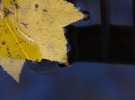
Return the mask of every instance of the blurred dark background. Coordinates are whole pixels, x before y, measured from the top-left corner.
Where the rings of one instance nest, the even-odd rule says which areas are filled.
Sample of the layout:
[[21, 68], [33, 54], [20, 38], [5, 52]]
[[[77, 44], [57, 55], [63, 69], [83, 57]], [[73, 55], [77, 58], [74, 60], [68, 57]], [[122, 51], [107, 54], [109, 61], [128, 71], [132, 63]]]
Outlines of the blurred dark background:
[[69, 44], [71, 44], [71, 50], [69, 53], [69, 60], [72, 64], [72, 62], [80, 61], [99, 62], [111, 63], [130, 64], [134, 64], [135, 62], [135, 42], [134, 13], [134, 1], [132, 0], [116, 0], [118, 1], [110, 0], [67, 0], [73, 2], [77, 8], [81, 10], [80, 11], [88, 16], [89, 17], [85, 19], [67, 27], [66, 27], [68, 30], [67, 37], [69, 41]]

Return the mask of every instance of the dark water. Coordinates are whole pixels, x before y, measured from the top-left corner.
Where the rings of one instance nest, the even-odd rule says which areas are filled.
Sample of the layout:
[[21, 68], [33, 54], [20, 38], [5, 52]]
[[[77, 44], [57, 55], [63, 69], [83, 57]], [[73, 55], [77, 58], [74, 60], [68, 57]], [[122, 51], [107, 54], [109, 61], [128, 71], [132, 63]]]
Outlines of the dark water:
[[[69, 54], [69, 61], [72, 63], [70, 67], [66, 68], [60, 68], [56, 62], [51, 62], [44, 60], [41, 64], [33, 63], [27, 61], [24, 65], [20, 78], [20, 84], [16, 83], [9, 75], [0, 68], [0, 100], [135, 100], [135, 65], [123, 65], [126, 64], [133, 64], [133, 57], [134, 35], [132, 32], [132, 6], [131, 0], [110, 0], [111, 18], [111, 32], [110, 36], [111, 36], [109, 44], [110, 44], [109, 49], [109, 63], [122, 63], [120, 64], [102, 64], [97, 62], [102, 62], [103, 58], [102, 59], [101, 42], [101, 21], [99, 2], [101, 0], [77, 0], [82, 3], [74, 4], [78, 7], [80, 7], [81, 11], [85, 12], [85, 14], [89, 15], [89, 18], [87, 19], [67, 27], [67, 37], [69, 41], [70, 46], [68, 45], [70, 51]], [[75, 3], [77, 1], [71, 0]]]
[[[73, 24], [67, 27], [68, 31], [67, 37], [69, 40], [69, 44], [71, 44], [71, 50], [69, 53], [69, 61], [71, 62], [82, 61], [99, 62], [103, 62], [103, 46], [102, 32], [100, 31], [102, 30], [101, 23], [101, 15], [100, 4], [100, 0], [72, 0], [75, 1], [75, 6], [82, 12], [87, 12], [88, 18], [87, 20], [83, 20]], [[111, 0], [108, 0], [109, 2], [110, 23], [110, 29], [108, 45], [108, 60], [104, 62], [116, 63], [125, 64], [134, 64], [134, 54], [135, 36], [133, 32], [133, 27], [132, 0], [119, 0], [115, 1]], [[73, 1], [71, 0], [70, 0], [68, 1]]]
[[83, 63], [76, 63], [71, 65], [70, 68], [57, 68], [57, 71], [54, 63], [49, 64], [50, 62], [42, 64], [40, 66], [32, 64], [35, 68], [39, 67], [39, 69], [42, 67], [47, 68], [49, 65], [50, 71], [42, 70], [42, 73], [38, 71], [33, 70], [30, 66], [30, 62], [26, 62], [23, 68], [20, 79], [20, 83], [18, 84], [1, 69], [0, 70], [0, 100], [134, 100], [135, 98], [135, 72], [135, 68], [134, 66], [126, 65], [106, 64], [92, 63], [81, 62]]

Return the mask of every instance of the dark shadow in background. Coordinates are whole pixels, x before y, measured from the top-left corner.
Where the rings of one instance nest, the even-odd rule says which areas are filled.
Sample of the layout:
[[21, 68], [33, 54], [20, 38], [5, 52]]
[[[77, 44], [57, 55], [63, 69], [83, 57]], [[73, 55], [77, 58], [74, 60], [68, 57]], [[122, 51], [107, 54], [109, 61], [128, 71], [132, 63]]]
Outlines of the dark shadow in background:
[[[98, 25], [94, 25], [86, 28], [78, 28], [68, 27], [70, 31], [71, 32], [69, 38], [70, 36], [70, 43], [72, 47], [72, 50], [70, 54], [70, 60], [71, 62], [80, 61], [98, 62], [103, 62], [102, 53], [102, 48], [101, 31], [101, 27]], [[109, 45], [109, 62], [112, 63], [134, 64], [133, 58], [134, 54], [134, 48], [133, 48], [135, 44], [134, 40], [135, 38], [134, 34], [132, 32], [132, 27], [128, 26], [111, 26], [110, 38]]]
[[[102, 29], [101, 20], [100, 0], [70, 0], [68, 1], [81, 2], [81, 4], [79, 4], [80, 11], [85, 11], [89, 12], [90, 18], [89, 20], [82, 21], [77, 23], [77, 25], [71, 25], [65, 28], [69, 29], [68, 30], [68, 34], [66, 36], [68, 39], [72, 49], [69, 53], [69, 62], [72, 63], [78, 61], [98, 62], [112, 63], [129, 64], [134, 64], [134, 56], [135, 52], [134, 51], [135, 39], [135, 35], [133, 31], [133, 11], [132, 0], [118, 0], [114, 2], [113, 0], [108, 0], [108, 7], [110, 15], [110, 22], [109, 31], [109, 35], [107, 42], [103, 37]], [[108, 45], [108, 51], [107, 49], [108, 55], [108, 59], [104, 61], [104, 51], [103, 51], [105, 47], [103, 45], [104, 41], [106, 41]], [[86, 22], [90, 20], [90, 24]], [[75, 6], [77, 5], [76, 3]]]

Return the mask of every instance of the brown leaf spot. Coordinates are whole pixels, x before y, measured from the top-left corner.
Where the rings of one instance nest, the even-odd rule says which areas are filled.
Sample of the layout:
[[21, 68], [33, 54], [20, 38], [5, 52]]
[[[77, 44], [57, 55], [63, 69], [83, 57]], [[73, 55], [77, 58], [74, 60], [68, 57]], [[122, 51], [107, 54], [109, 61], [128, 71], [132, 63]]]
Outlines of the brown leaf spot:
[[16, 9], [19, 9], [21, 7], [17, 4], [15, 4]]
[[6, 8], [5, 7], [3, 11], [5, 16], [5, 17], [9, 15], [14, 14], [13, 12]]
[[19, 22], [23, 25], [24, 25], [25, 28], [27, 28], [28, 24], [27, 23]]
[[4, 45], [7, 43], [4, 41], [3, 40], [1, 44]]
[[45, 9], [43, 9], [43, 12], [47, 12], [47, 10]]
[[9, 48], [7, 47], [8, 58], [9, 57], [11, 57], [11, 54]]
[[35, 4], [35, 8], [38, 8], [39, 6], [39, 4]]

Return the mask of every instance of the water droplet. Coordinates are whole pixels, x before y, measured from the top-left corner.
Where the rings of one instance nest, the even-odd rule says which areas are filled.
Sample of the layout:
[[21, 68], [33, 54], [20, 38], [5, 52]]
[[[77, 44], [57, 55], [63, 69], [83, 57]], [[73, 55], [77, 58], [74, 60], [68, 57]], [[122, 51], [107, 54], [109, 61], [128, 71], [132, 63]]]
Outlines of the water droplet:
[[83, 21], [88, 21], [90, 19], [90, 15], [88, 11], [82, 11], [83, 15], [84, 13], [85, 19], [84, 17]]
[[67, 46], [67, 50], [68, 52], [71, 51], [71, 45], [69, 44], [65, 45]]
[[68, 29], [66, 28], [64, 28], [64, 33], [67, 34], [68, 33]]

